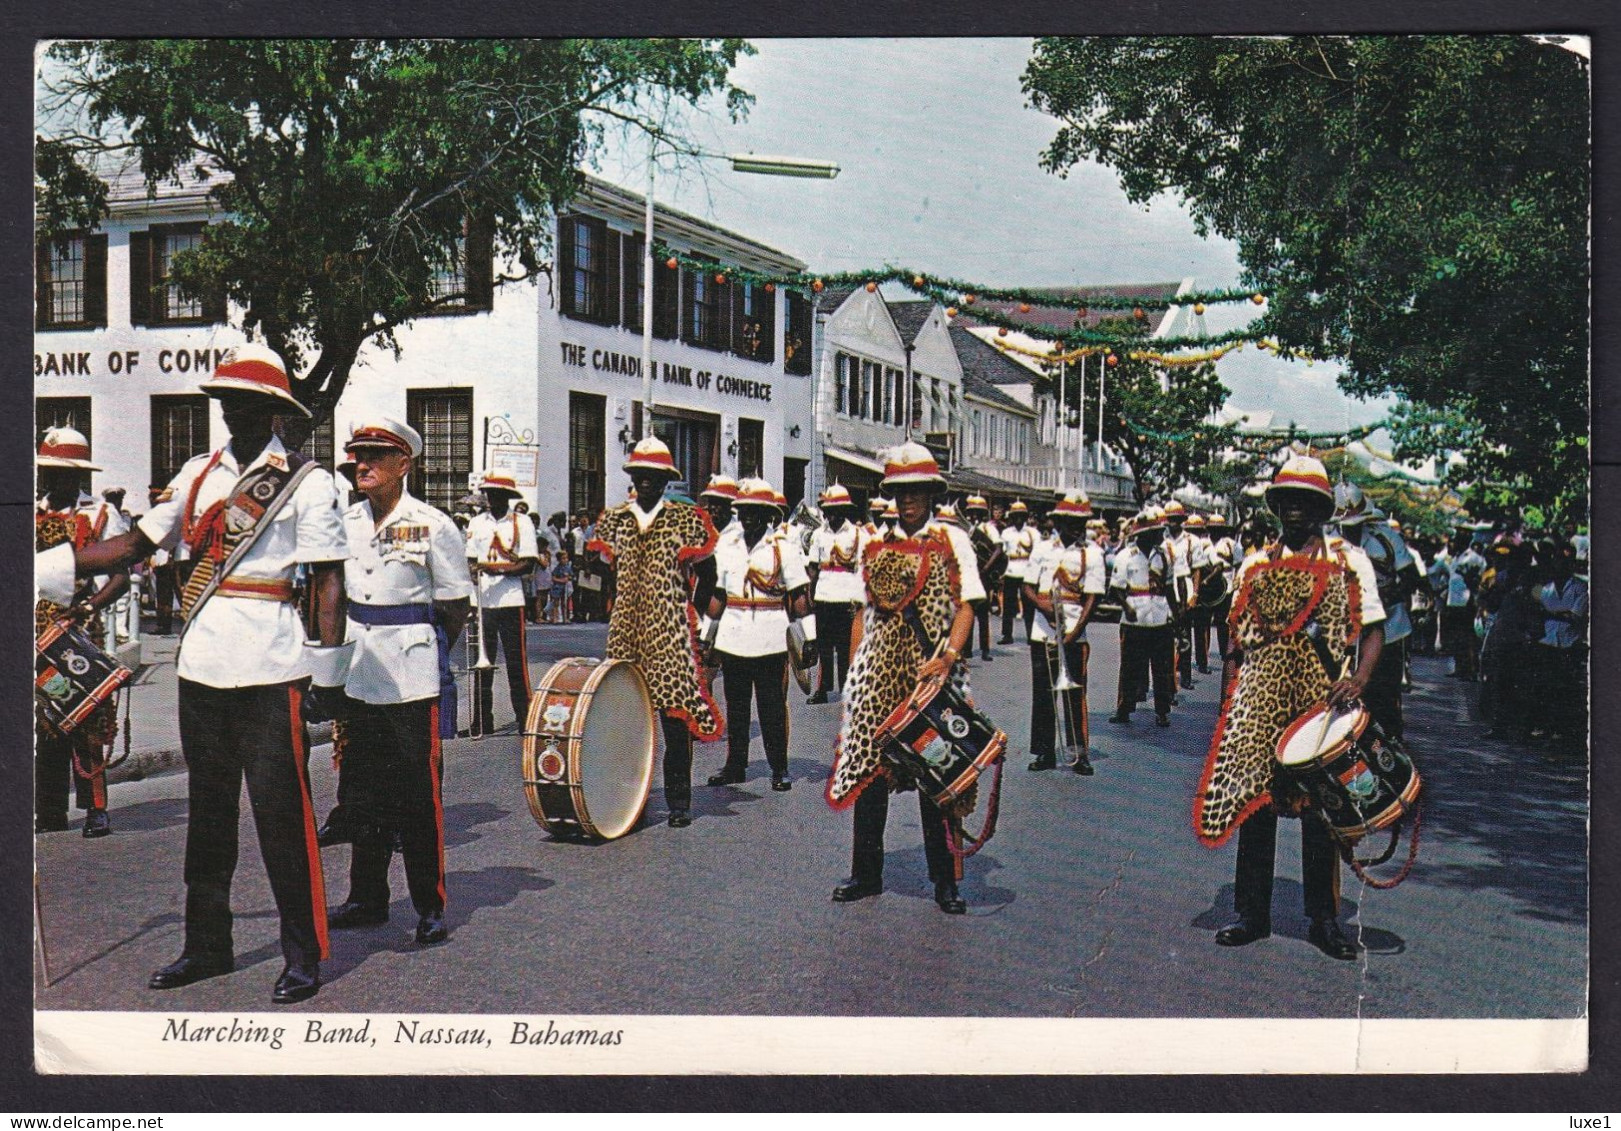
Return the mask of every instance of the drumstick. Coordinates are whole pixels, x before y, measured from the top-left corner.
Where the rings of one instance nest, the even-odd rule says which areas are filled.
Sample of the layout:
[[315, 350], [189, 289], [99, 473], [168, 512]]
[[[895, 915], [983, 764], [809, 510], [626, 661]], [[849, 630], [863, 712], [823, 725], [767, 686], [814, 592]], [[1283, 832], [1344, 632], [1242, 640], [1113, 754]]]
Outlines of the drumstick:
[[[1329, 725], [1333, 716], [1333, 710], [1325, 705], [1325, 709], [1323, 713], [1323, 720], [1318, 734], [1313, 746], [1314, 755], [1321, 754], [1323, 740], [1326, 736]], [[1349, 673], [1351, 660], [1348, 655], [1343, 662], [1339, 679], [1345, 679]]]

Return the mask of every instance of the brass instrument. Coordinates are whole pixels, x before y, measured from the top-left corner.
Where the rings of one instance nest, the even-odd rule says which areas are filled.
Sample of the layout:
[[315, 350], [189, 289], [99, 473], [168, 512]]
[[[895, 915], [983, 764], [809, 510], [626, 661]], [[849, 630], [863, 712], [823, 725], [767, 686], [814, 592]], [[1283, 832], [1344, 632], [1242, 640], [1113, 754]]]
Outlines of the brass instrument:
[[464, 647], [463, 668], [469, 687], [467, 698], [470, 714], [468, 725], [468, 736], [477, 741], [485, 736], [478, 692], [480, 673], [493, 669], [494, 665], [487, 652], [485, 627], [478, 572], [476, 568], [473, 573], [472, 606], [473, 613], [463, 634]]
[[1062, 594], [1062, 579], [1057, 570], [1049, 596], [1053, 611], [1049, 621], [1055, 630], [1046, 643], [1051, 693], [1054, 699], [1054, 717], [1062, 721], [1064, 732], [1064, 747], [1072, 768], [1080, 764], [1087, 756], [1087, 721], [1083, 716], [1078, 723], [1072, 716], [1070, 691], [1084, 690], [1085, 684], [1074, 680], [1069, 667], [1066, 648], [1071, 627], [1067, 623]]

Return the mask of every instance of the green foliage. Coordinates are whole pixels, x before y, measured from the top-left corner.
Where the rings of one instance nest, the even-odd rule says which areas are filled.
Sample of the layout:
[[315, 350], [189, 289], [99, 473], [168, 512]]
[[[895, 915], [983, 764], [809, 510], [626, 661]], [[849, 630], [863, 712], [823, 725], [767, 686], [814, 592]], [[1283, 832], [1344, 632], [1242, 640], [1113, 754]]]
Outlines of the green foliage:
[[393, 329], [439, 307], [465, 301], [467, 293], [434, 288], [435, 273], [457, 262], [460, 240], [487, 239], [516, 272], [489, 280], [493, 285], [546, 271], [554, 211], [576, 191], [579, 173], [616, 123], [660, 131], [670, 105], [721, 96], [733, 117], [743, 114], [752, 99], [727, 81], [731, 65], [753, 49], [741, 40], [601, 40], [112, 40], [58, 45], [50, 54], [63, 75], [53, 82], [53, 97], [78, 119], [38, 144], [36, 166], [46, 233], [83, 225], [105, 214], [107, 192], [91, 166], [109, 153], [134, 152], [149, 188], [207, 173], [220, 179], [210, 195], [222, 214], [203, 249], [176, 256], [173, 275], [193, 295], [220, 288], [246, 311], [244, 329], [261, 335], [301, 370], [299, 395], [322, 416], [340, 395], [358, 351], [369, 339], [397, 349]]
[[[1449, 471], [1456, 481], [1494, 482], [1525, 500], [1547, 502], [1587, 489], [1589, 74], [1585, 59], [1529, 37], [1417, 36], [1271, 39], [1152, 37], [1040, 40], [1022, 81], [1032, 104], [1062, 122], [1043, 163], [1058, 174], [1087, 159], [1113, 167], [1131, 199], [1142, 204], [1169, 190], [1184, 200], [1200, 230], [1235, 240], [1245, 269], [1244, 280], [1271, 300], [1260, 326], [1292, 354], [1345, 360], [1344, 389], [1359, 396], [1394, 392], [1414, 406], [1413, 427], [1397, 429], [1398, 457], [1415, 459], [1460, 450], [1467, 461]], [[1428, 413], [1446, 414], [1457, 426], [1427, 428]]]

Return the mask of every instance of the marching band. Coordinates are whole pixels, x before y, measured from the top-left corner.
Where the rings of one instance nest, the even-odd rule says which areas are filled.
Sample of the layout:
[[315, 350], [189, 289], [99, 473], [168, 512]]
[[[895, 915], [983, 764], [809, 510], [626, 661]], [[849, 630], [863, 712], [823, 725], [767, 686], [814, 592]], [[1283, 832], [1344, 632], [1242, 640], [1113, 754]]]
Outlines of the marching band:
[[[234, 969], [229, 883], [237, 861], [238, 793], [245, 777], [278, 910], [286, 966], [271, 995], [280, 1004], [315, 995], [328, 932], [387, 922], [390, 860], [399, 849], [422, 946], [446, 939], [442, 741], [458, 733], [450, 653], [469, 621], [482, 655], [469, 703], [473, 733], [492, 734], [492, 667], [502, 662], [524, 746], [523, 777], [535, 817], [556, 834], [609, 840], [640, 823], [660, 733], [667, 825], [692, 824], [692, 743], [726, 740], [725, 762], [706, 782], [717, 789], [745, 781], [756, 712], [772, 791], [790, 791], [789, 675], [810, 690], [809, 704], [841, 703], [826, 802], [853, 812], [851, 873], [831, 894], [841, 904], [881, 894], [889, 793], [916, 790], [934, 901], [948, 915], [968, 910], [958, 886], [966, 860], [993, 835], [1007, 736], [974, 704], [968, 676], [976, 621], [980, 662], [990, 661], [990, 600], [1000, 597], [1004, 645], [1022, 612], [1030, 651], [1029, 771], [1067, 767], [1092, 776], [1088, 630], [1107, 603], [1119, 608], [1119, 665], [1113, 723], [1124, 725], [1150, 693], [1159, 727], [1208, 660], [1212, 628], [1227, 698], [1195, 800], [1196, 834], [1214, 846], [1238, 831], [1236, 919], [1215, 941], [1237, 947], [1267, 936], [1277, 814], [1299, 814], [1314, 787], [1272, 758], [1311, 711], [1348, 712], [1366, 695], [1369, 734], [1400, 752], [1400, 710], [1379, 699], [1380, 678], [1400, 688], [1400, 626], [1380, 597], [1399, 594], [1412, 557], [1382, 530], [1363, 536], [1366, 500], [1332, 488], [1315, 459], [1291, 458], [1266, 493], [1283, 535], [1239, 548], [1225, 515], [1191, 515], [1180, 501], [1141, 509], [1115, 541], [1083, 492], [1065, 493], [1036, 526], [1021, 499], [998, 527], [983, 496], [967, 495], [960, 520], [930, 450], [910, 441], [891, 451], [866, 521], [849, 489], [837, 482], [796, 513], [766, 479], [713, 477], [694, 505], [668, 489], [682, 477], [667, 446], [649, 436], [628, 455], [631, 498], [601, 514], [590, 545], [618, 576], [604, 658], [564, 659], [531, 692], [521, 578], [539, 558], [534, 525], [511, 508], [519, 494], [511, 479], [488, 473], [479, 484], [489, 507], [461, 530], [403, 486], [424, 442], [406, 422], [382, 417], [355, 425], [343, 449], [360, 501], [341, 508], [331, 475], [285, 447], [270, 428], [273, 414], [300, 411], [278, 355], [250, 344], [230, 353], [201, 387], [220, 401], [231, 442], [188, 463], [134, 529], [78, 501], [90, 445], [68, 428], [49, 432], [38, 456], [43, 496], [36, 517], [39, 720], [36, 829], [63, 828], [70, 765], [91, 838], [109, 832], [101, 757], [116, 728], [116, 674], [86, 678], [44, 644], [83, 622], [78, 653], [99, 654], [92, 613], [119, 597], [130, 561], [179, 546], [193, 562], [181, 599], [180, 725], [189, 777], [185, 945], [178, 960], [151, 975], [152, 989], [174, 989]], [[1416, 796], [1419, 778], [1402, 751], [1405, 773], [1373, 784], [1399, 795], [1347, 834], [1332, 821], [1302, 820], [1306, 903], [1315, 946], [1337, 959], [1357, 953], [1337, 925], [1338, 861], [1359, 832], [1400, 822]], [[333, 720], [339, 805], [317, 835], [308, 774], [308, 722]], [[351, 844], [348, 896], [328, 919], [319, 844]], [[313, 607], [308, 629], [293, 604], [295, 574], [306, 577]], [[608, 774], [588, 766], [617, 730], [619, 745]], [[1335, 508], [1348, 538], [1322, 534]], [[1307, 768], [1329, 756], [1314, 745], [1300, 759]], [[984, 795], [984, 828], [966, 831]]]

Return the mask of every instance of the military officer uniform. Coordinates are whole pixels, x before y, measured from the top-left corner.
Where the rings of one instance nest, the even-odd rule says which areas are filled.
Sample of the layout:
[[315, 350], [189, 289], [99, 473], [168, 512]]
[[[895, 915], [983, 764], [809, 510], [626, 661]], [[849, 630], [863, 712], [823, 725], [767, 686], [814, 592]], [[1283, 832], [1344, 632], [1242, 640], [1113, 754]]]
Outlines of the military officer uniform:
[[[473, 589], [461, 533], [449, 516], [403, 491], [389, 514], [379, 517], [366, 497], [346, 509], [343, 519], [351, 555], [345, 567], [349, 639], [355, 645], [344, 693], [342, 777], [354, 835], [347, 904], [332, 916], [332, 927], [343, 928], [387, 921], [389, 898], [388, 870], [395, 840], [399, 841], [411, 900], [419, 917], [417, 940], [425, 944], [444, 940], [445, 885], [441, 739], [454, 726], [455, 688], [449, 681], [448, 638], [435, 605], [469, 600]], [[395, 448], [418, 460], [423, 450], [420, 434], [401, 421], [382, 418], [355, 428], [346, 449]]]

